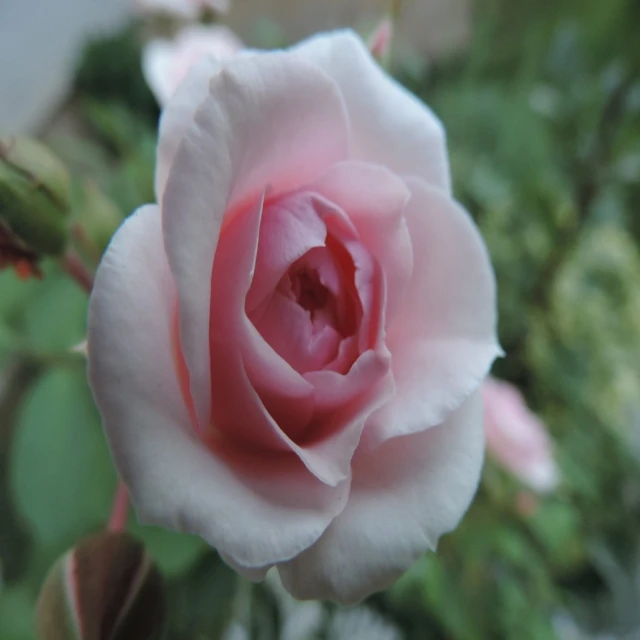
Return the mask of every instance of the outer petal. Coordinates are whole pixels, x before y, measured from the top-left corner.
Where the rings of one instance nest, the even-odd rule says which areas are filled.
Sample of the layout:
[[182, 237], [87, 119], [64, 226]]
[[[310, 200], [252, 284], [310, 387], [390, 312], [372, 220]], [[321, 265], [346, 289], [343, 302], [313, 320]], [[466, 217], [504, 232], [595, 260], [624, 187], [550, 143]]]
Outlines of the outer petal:
[[[159, 104], [163, 105], [167, 103], [183, 80], [187, 77], [190, 68], [204, 57], [209, 56], [216, 60], [224, 60], [238, 54], [243, 45], [237, 36], [228, 28], [219, 24], [211, 26], [187, 26], [177, 33], [173, 40], [155, 39], [147, 43], [143, 49], [142, 64], [144, 75]], [[203, 85], [208, 88], [208, 79]]]
[[240, 566], [266, 566], [295, 556], [314, 542], [343, 507], [348, 490], [348, 481], [333, 489], [319, 483], [293, 455], [266, 459], [221, 448], [212, 453], [195, 436], [180, 392], [171, 347], [171, 321], [176, 292], [162, 246], [161, 220], [157, 207], [149, 205], [130, 217], [116, 234], [98, 271], [89, 311], [89, 377], [116, 464], [129, 488], [140, 520], [200, 535]]
[[159, 39], [155, 39], [145, 44], [142, 54], [142, 67], [144, 76], [147, 83], [159, 104], [165, 104], [171, 96], [174, 90], [172, 75], [172, 66], [174, 51], [174, 46], [170, 41]]
[[[155, 185], [156, 199], [161, 202], [163, 194], [173, 161], [179, 145], [192, 123], [196, 111], [209, 94], [209, 84], [212, 78], [219, 73], [224, 63], [210, 56], [205, 56], [191, 67], [184, 80], [178, 87], [172, 97], [163, 110], [159, 125], [159, 135], [156, 166]], [[151, 69], [149, 60], [142, 60], [145, 67], [145, 72], [155, 74], [164, 73], [169, 63], [170, 49], [163, 43], [159, 43], [162, 52], [157, 60], [163, 69]]]
[[357, 454], [354, 461], [352, 491], [346, 508], [315, 545], [290, 562], [278, 567], [285, 587], [296, 597], [302, 599], [329, 599], [345, 604], [355, 603], [370, 594], [391, 584], [427, 549], [435, 549], [439, 536], [455, 528], [472, 500], [478, 483], [483, 459], [482, 405], [479, 394], [475, 394], [442, 425], [418, 434], [389, 440], [373, 452]]
[[306, 40], [292, 50], [320, 67], [338, 83], [344, 97], [352, 124], [352, 158], [384, 165], [399, 175], [414, 175], [446, 191], [450, 191], [450, 178], [446, 147], [445, 133], [441, 123], [430, 109], [383, 71], [372, 57], [365, 44], [356, 34], [350, 31], [342, 31], [327, 35], [323, 34]]
[[178, 287], [180, 306], [180, 337], [186, 364], [190, 374], [193, 401], [201, 426], [206, 424], [210, 415], [209, 352], [202, 346], [208, 343], [211, 280], [210, 276], [223, 218], [255, 203], [268, 183], [273, 196], [291, 190], [316, 178], [347, 154], [348, 123], [342, 100], [334, 83], [318, 69], [290, 54], [274, 53], [232, 60], [211, 82], [209, 94], [198, 110], [176, 153], [162, 201], [166, 252]]
[[387, 345], [392, 354], [392, 367], [396, 383], [395, 398], [372, 416], [367, 427], [372, 444], [397, 435], [414, 433], [440, 423], [476, 389], [487, 374], [495, 357], [502, 353], [496, 338], [497, 318], [495, 280], [487, 251], [477, 228], [464, 210], [447, 195], [417, 180], [409, 179], [407, 183], [413, 193], [405, 214], [414, 249], [414, 265], [413, 274], [403, 305], [388, 328]]

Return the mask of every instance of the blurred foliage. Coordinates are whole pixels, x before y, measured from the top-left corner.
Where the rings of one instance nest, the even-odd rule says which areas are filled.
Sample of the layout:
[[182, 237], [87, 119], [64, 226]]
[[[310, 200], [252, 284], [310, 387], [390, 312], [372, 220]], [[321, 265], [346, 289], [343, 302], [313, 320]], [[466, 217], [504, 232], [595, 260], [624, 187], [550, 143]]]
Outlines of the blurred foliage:
[[[201, 540], [130, 522], [130, 529], [142, 538], [169, 582], [169, 638], [396, 639], [527, 639], [640, 638], [640, 242], [640, 39], [640, 3], [636, 0], [558, 0], [554, 2], [477, 0], [474, 28], [468, 50], [457, 58], [396, 68], [397, 76], [433, 107], [447, 126], [456, 194], [478, 221], [489, 247], [499, 281], [500, 337], [507, 354], [495, 367], [496, 374], [517, 384], [552, 432], [564, 481], [552, 496], [536, 497], [491, 463], [486, 467], [479, 495], [459, 529], [442, 540], [438, 553], [425, 556], [392, 588], [352, 610], [312, 604], [296, 604], [272, 582], [252, 588], [240, 581]], [[0, 273], [0, 636], [1, 640], [27, 640], [33, 637], [31, 614], [39, 585], [56, 557], [82, 535], [100, 528], [106, 518], [116, 478], [84, 376], [84, 361], [68, 349], [83, 339], [86, 297], [51, 264], [42, 281], [21, 282], [11, 273]], [[72, 223], [79, 250], [94, 263], [119, 219], [153, 198], [153, 171], [158, 110], [140, 72], [141, 29], [136, 24], [119, 35], [91, 43], [79, 68], [75, 98], [45, 137], [74, 172]], [[82, 234], [88, 211], [100, 211], [99, 226]]]

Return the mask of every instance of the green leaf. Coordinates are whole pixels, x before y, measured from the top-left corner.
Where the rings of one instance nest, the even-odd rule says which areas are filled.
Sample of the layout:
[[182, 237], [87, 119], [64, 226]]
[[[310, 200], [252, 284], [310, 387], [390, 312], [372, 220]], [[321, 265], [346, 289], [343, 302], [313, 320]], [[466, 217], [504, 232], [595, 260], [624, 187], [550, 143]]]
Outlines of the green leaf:
[[96, 411], [91, 399], [83, 373], [67, 370], [57, 370], [43, 376], [34, 387], [19, 415], [10, 467], [10, 478], [17, 509], [36, 540], [42, 544], [53, 545], [72, 541], [79, 536], [103, 525], [108, 516], [116, 482], [116, 478]]
[[19, 339], [15, 332], [3, 321], [0, 318], [0, 364], [5, 356], [6, 355], [15, 349], [19, 343]]
[[39, 283], [32, 279], [24, 281], [18, 278], [13, 270], [9, 269], [0, 272], [0, 318], [9, 322], [14, 322], [18, 316], [20, 316], [29, 300], [30, 296], [37, 287]]
[[12, 588], [4, 590], [0, 593], [0, 639], [5, 640], [33, 640], [34, 636], [33, 617], [33, 610], [35, 606], [35, 598], [28, 588], [22, 585], [18, 585]]
[[87, 295], [76, 283], [66, 276], [52, 274], [52, 276], [42, 283], [33, 302], [29, 307], [26, 316], [26, 331], [29, 346], [37, 349], [48, 350], [66, 350], [81, 342], [86, 336]]

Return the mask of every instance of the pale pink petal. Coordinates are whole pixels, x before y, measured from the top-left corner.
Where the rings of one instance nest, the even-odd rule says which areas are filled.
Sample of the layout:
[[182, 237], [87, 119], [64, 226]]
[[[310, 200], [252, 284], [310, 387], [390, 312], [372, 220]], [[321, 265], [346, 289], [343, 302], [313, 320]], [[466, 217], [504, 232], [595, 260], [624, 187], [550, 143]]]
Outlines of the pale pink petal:
[[[212, 428], [253, 447], [264, 447], [268, 449], [289, 450], [292, 436], [305, 427], [313, 411], [313, 387], [257, 335], [245, 311], [245, 302], [255, 264], [262, 208], [258, 206], [251, 211], [240, 212], [226, 222], [223, 238], [217, 249], [212, 271], [210, 299], [211, 309], [208, 341], [211, 359]], [[268, 398], [272, 404], [286, 403], [289, 412], [282, 418], [287, 421], [279, 426], [274, 420], [274, 416], [269, 414], [259, 396], [268, 379], [262, 372], [269, 372], [270, 380]], [[252, 383], [250, 375], [256, 376], [257, 384]]]
[[[260, 337], [246, 315], [244, 303], [255, 259], [261, 208], [257, 208], [252, 212], [237, 214], [226, 223], [223, 242], [218, 247], [213, 270], [211, 300], [211, 329], [210, 334], [212, 412], [214, 430], [229, 438], [271, 455], [275, 452], [295, 452], [312, 474], [328, 485], [337, 486], [350, 476], [350, 459], [357, 445], [367, 416], [390, 396], [378, 383], [388, 371], [388, 358], [377, 354], [370, 366], [353, 370], [352, 379], [365, 378], [368, 384], [358, 388], [349, 379], [342, 386], [353, 393], [346, 405], [326, 416], [322, 411], [315, 417], [319, 391], [299, 374]], [[265, 384], [270, 386], [265, 396]]]
[[[389, 372], [390, 356], [384, 345], [377, 345], [376, 349], [367, 350], [359, 356], [350, 368], [346, 375], [329, 370], [314, 371], [303, 374], [304, 379], [310, 382], [315, 389], [316, 405], [316, 412], [321, 415], [331, 415], [341, 407], [350, 404], [357, 403], [357, 399], [365, 396], [367, 391], [372, 387]], [[383, 404], [385, 399], [378, 404]]]
[[[368, 379], [369, 386], [362, 385], [362, 394], [358, 396], [350, 396], [349, 401], [342, 404], [337, 403], [332, 411], [321, 411], [330, 402], [331, 397], [327, 395], [327, 403], [318, 407], [318, 414], [310, 426], [307, 438], [303, 440], [300, 447], [304, 454], [301, 458], [309, 468], [314, 470], [314, 474], [328, 484], [335, 484], [336, 480], [350, 477], [352, 460], [354, 453], [360, 444], [367, 417], [391, 398], [394, 390], [394, 378], [390, 375], [387, 363], [377, 355], [370, 352], [361, 356], [362, 362], [359, 373], [354, 375], [354, 380], [333, 380], [339, 385], [347, 386], [352, 390], [357, 387], [358, 379]], [[317, 390], [318, 394], [326, 394], [327, 384]], [[336, 401], [339, 392], [334, 386]]]
[[142, 53], [142, 66], [143, 74], [148, 85], [159, 104], [163, 105], [167, 103], [177, 87], [173, 81], [172, 75], [172, 67], [174, 47], [170, 41], [159, 39], [155, 39], [145, 44]]
[[265, 309], [256, 325], [263, 338], [273, 347], [275, 351], [297, 371], [301, 373], [320, 370], [337, 358], [342, 337], [336, 329], [327, 322], [320, 323], [311, 319], [311, 314], [294, 300], [277, 291]]
[[285, 587], [296, 597], [302, 599], [328, 599], [344, 604], [351, 604], [392, 583], [425, 551], [435, 549], [439, 537], [455, 528], [468, 507], [476, 490], [483, 461], [482, 407], [479, 394], [474, 394], [441, 425], [418, 434], [391, 439], [372, 452], [359, 451], [354, 458], [352, 488], [347, 507], [315, 545], [290, 562], [278, 567]]
[[485, 431], [488, 451], [496, 461], [537, 492], [543, 493], [555, 490], [559, 481], [559, 473], [553, 454], [552, 443], [544, 424], [527, 406], [524, 398], [517, 388], [510, 384], [493, 378], [487, 378], [483, 384], [482, 389], [485, 406]]
[[373, 443], [398, 435], [417, 432], [439, 423], [478, 387], [488, 372], [493, 361], [501, 352], [496, 335], [496, 299], [495, 280], [486, 249], [477, 228], [465, 211], [445, 193], [410, 178], [407, 182], [412, 192], [405, 214], [414, 249], [413, 275], [402, 307], [387, 330], [387, 345], [392, 354], [392, 367], [396, 383], [396, 396], [370, 419], [367, 432]]
[[206, 56], [222, 61], [238, 54], [243, 45], [233, 31], [222, 25], [195, 25], [185, 27], [177, 33], [173, 40], [155, 39], [144, 45], [142, 59], [142, 65], [145, 78], [160, 105], [165, 105], [173, 95], [180, 84], [187, 76], [192, 66]]
[[351, 158], [384, 165], [396, 174], [417, 176], [434, 186], [450, 192], [450, 179], [444, 127], [430, 109], [383, 71], [371, 55], [362, 39], [350, 30], [317, 35], [292, 49], [330, 75], [339, 85], [346, 103], [352, 125], [352, 145]]
[[247, 299], [247, 310], [250, 312], [260, 305], [274, 290], [291, 265], [313, 248], [324, 246], [327, 233], [326, 225], [315, 209], [312, 194], [294, 193], [267, 203], [260, 230], [260, 236], [254, 276]]
[[[202, 104], [209, 94], [209, 81], [222, 69], [223, 61], [206, 56], [192, 66], [182, 82], [178, 87], [163, 110], [159, 125], [159, 134], [156, 165], [155, 186], [156, 200], [161, 201], [172, 164], [179, 145], [192, 123], [198, 107]], [[161, 55], [159, 64], [164, 72], [165, 62]], [[169, 56], [165, 46], [165, 58]], [[155, 75], [160, 70], [152, 70]]]
[[411, 194], [404, 182], [384, 167], [351, 161], [337, 164], [310, 187], [345, 211], [358, 233], [360, 240], [377, 260], [381, 266], [387, 285], [387, 303], [386, 318], [390, 321], [405, 295], [413, 267], [413, 248], [403, 213]]
[[272, 197], [312, 181], [347, 154], [348, 123], [341, 98], [334, 83], [311, 65], [288, 53], [274, 53], [246, 58], [235, 58], [211, 80], [209, 95], [199, 107], [191, 125], [179, 145], [162, 199], [165, 247], [178, 288], [180, 304], [180, 335], [185, 361], [191, 377], [191, 392], [199, 421], [204, 426], [210, 413], [209, 354], [203, 347], [208, 341], [211, 279], [210, 275], [223, 218], [255, 203], [268, 183]]
[[236, 452], [223, 446], [213, 450], [205, 448], [192, 429], [180, 390], [172, 350], [172, 314], [175, 303], [175, 289], [162, 244], [161, 216], [157, 207], [149, 205], [130, 217], [115, 235], [98, 270], [89, 310], [89, 376], [116, 464], [131, 493], [140, 520], [199, 535], [239, 565], [259, 567], [292, 558], [315, 541], [344, 506], [348, 493], [348, 481], [332, 489], [317, 481], [292, 454], [273, 458]]

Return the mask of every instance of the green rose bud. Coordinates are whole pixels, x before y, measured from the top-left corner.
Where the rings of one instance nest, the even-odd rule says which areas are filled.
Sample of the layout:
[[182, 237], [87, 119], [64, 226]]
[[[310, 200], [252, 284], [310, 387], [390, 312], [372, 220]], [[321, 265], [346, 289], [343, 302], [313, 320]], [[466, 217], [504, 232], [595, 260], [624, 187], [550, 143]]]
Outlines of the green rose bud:
[[106, 532], [84, 539], [58, 561], [53, 567], [41, 591], [37, 607], [37, 628], [40, 640], [154, 640], [161, 637], [164, 614], [164, 596], [161, 576], [141, 543], [125, 532]]
[[12, 253], [11, 248], [18, 253], [31, 254], [36, 257], [43, 255], [59, 256], [63, 253], [67, 240], [67, 217], [70, 206], [70, 178], [65, 166], [48, 148], [31, 139], [19, 137], [0, 138], [0, 232], [5, 260], [9, 263]]

